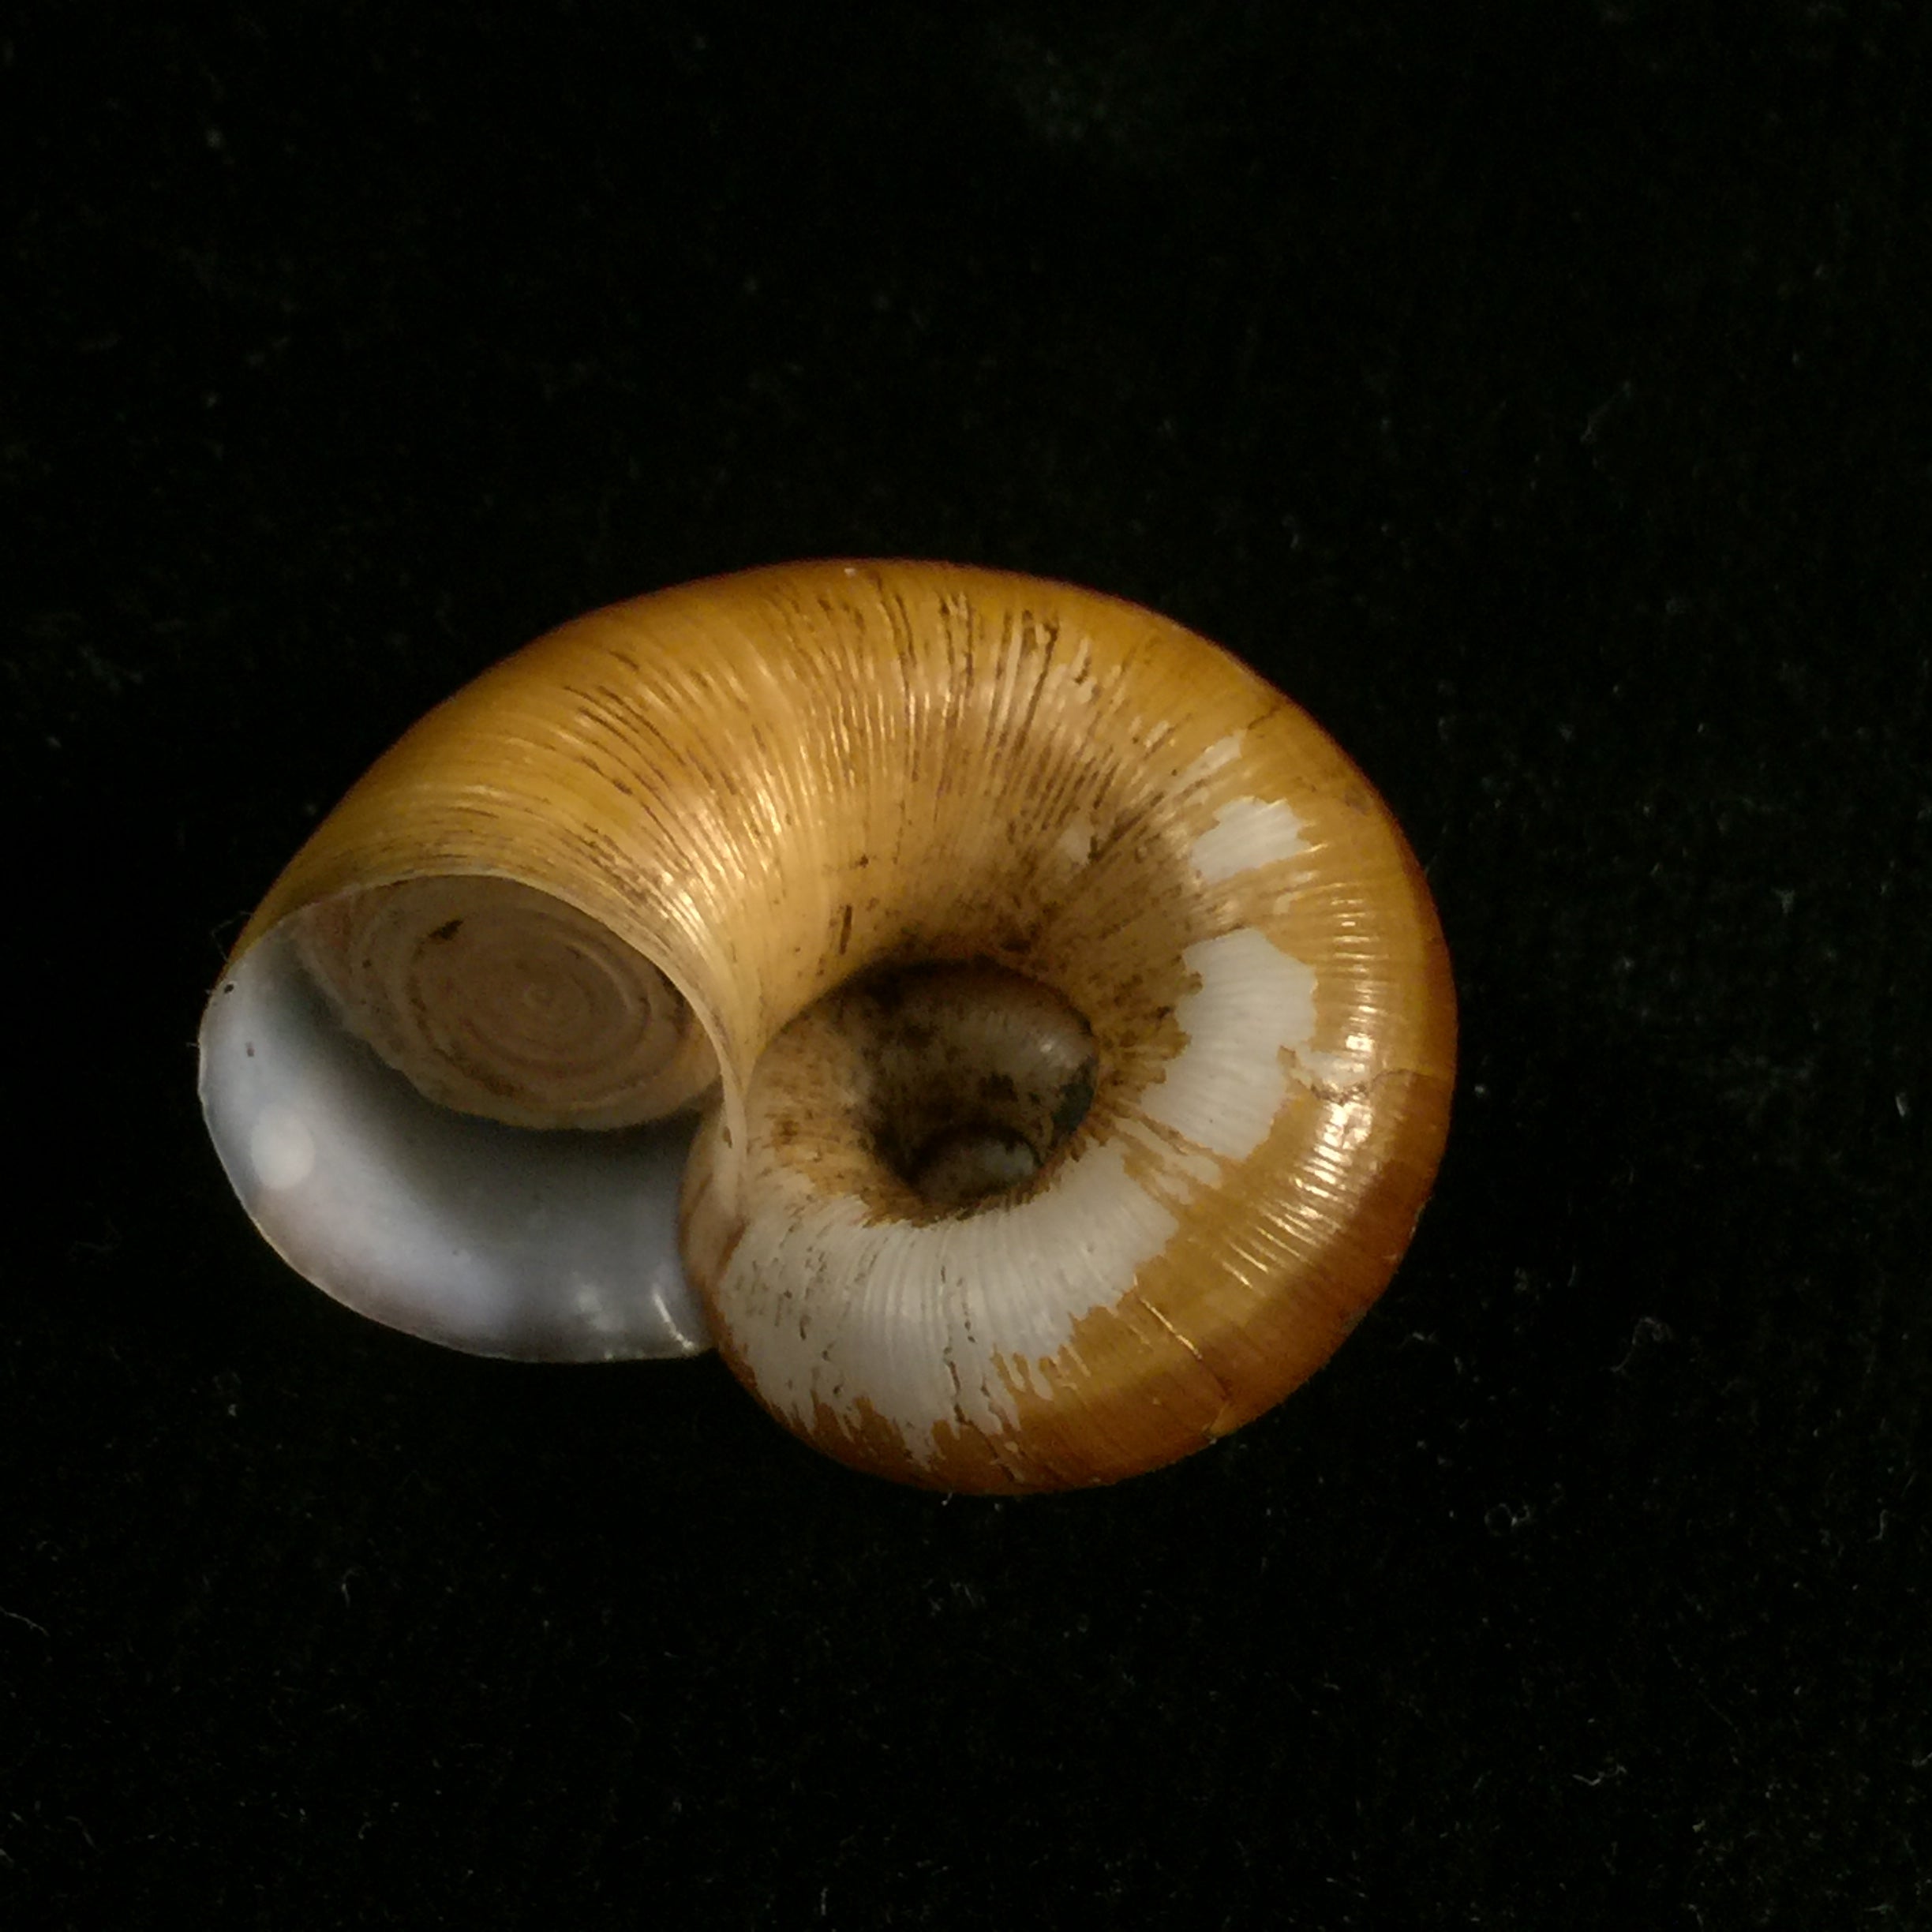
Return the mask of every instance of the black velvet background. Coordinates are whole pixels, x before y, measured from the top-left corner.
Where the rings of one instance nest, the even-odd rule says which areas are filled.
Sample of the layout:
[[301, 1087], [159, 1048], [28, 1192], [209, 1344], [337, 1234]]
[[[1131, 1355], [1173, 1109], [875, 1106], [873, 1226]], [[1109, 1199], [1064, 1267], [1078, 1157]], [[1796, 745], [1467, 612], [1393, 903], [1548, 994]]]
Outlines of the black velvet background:
[[[215, 1926], [1656, 1927], [1932, 1926], [1927, 1264], [1932, 851], [1925, 49], [1915, 6], [1760, 4], [1735, 31], [1664, 4], [977, 6], [739, 9], [693, 5], [29, 5], [0, 30], [7, 170], [3, 650], [13, 1151], [0, 1363], [0, 1910], [21, 1926]], [[1458, 967], [1465, 1060], [1450, 1158], [1406, 1268], [1336, 1363], [1278, 1413], [1185, 1466], [1105, 1492], [1004, 1505], [905, 1493], [822, 1462], [768, 1423], [717, 1365], [552, 1371], [469, 1361], [364, 1326], [290, 1276], [249, 1230], [200, 1136], [191, 1043], [226, 941], [318, 812], [421, 710], [496, 657], [578, 609], [701, 574], [798, 556], [954, 556], [1068, 577], [1146, 601], [1230, 644], [1310, 706], [1381, 785], [1429, 868]]]

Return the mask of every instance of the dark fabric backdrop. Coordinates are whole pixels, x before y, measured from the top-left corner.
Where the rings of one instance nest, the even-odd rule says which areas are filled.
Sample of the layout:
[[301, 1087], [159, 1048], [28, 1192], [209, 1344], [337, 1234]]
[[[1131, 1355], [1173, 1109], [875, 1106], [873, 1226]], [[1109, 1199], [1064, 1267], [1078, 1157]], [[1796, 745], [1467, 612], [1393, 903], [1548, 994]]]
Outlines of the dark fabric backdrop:
[[[0, 456], [13, 1153], [0, 1363], [0, 1912], [35, 1926], [620, 1926], [1932, 1927], [1932, 1493], [1926, 1455], [1932, 900], [1926, 49], [1917, 6], [1762, 2], [1732, 28], [1661, 2], [890, 7], [81, 4], [17, 3], [0, 35], [8, 217]], [[1229, 644], [1307, 704], [1383, 788], [1429, 869], [1458, 964], [1465, 1054], [1451, 1155], [1407, 1265], [1337, 1361], [1275, 1414], [1181, 1467], [1106, 1492], [1023, 1503], [942, 1500], [843, 1473], [772, 1427], [716, 1363], [570, 1372], [471, 1361], [365, 1326], [290, 1276], [247, 1227], [202, 1139], [193, 1095], [196, 1017], [227, 939], [316, 814], [418, 712], [499, 654], [581, 608], [722, 568], [827, 552], [945, 556], [1061, 575], [1145, 601]]]

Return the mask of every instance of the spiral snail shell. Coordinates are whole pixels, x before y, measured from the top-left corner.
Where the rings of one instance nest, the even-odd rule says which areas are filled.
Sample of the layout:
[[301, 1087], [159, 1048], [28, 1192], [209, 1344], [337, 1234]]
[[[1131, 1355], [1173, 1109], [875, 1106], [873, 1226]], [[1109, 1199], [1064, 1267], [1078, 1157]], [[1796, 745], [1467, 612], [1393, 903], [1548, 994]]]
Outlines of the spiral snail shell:
[[1323, 1363], [1387, 1282], [1428, 1192], [1447, 1133], [1455, 1013], [1447, 955], [1428, 889], [1398, 826], [1363, 776], [1305, 714], [1219, 648], [1151, 612], [1091, 591], [990, 571], [921, 564], [830, 562], [761, 570], [663, 592], [579, 618], [501, 663], [428, 715], [372, 768], [302, 847], [240, 935], [203, 1020], [200, 1092], [219, 1157], [261, 1231], [301, 1274], [376, 1319], [463, 1349], [552, 1360], [687, 1354], [710, 1343], [780, 1421], [837, 1458], [908, 1483], [994, 1492], [1103, 1483], [1173, 1461], [1264, 1411]]

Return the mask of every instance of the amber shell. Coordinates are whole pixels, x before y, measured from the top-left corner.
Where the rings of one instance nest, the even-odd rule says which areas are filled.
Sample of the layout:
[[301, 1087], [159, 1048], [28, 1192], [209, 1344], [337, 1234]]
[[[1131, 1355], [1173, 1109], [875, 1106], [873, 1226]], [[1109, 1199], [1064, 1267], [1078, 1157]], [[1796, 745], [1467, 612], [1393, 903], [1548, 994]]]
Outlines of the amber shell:
[[[851, 1465], [912, 1483], [996, 1492], [1103, 1483], [1174, 1460], [1266, 1411], [1327, 1358], [1391, 1279], [1431, 1188], [1448, 1129], [1456, 1011], [1447, 953], [1426, 883], [1401, 829], [1365, 777], [1304, 711], [1220, 647], [1143, 608], [1068, 585], [964, 566], [836, 560], [755, 571], [661, 592], [580, 618], [516, 653], [432, 712], [374, 766], [311, 837], [248, 925], [236, 957], [301, 909], [398, 881], [478, 875], [531, 886], [608, 929], [674, 986], [714, 1051], [719, 1076], [684, 1185], [683, 1252], [725, 1362], [788, 1427]], [[936, 1208], [878, 1155], [861, 1101], [865, 1038], [826, 1007], [844, 990], [935, 962], [986, 963], [1051, 990], [1091, 1028], [1095, 1066], [1081, 1116], [1024, 1184], [965, 1207]]]

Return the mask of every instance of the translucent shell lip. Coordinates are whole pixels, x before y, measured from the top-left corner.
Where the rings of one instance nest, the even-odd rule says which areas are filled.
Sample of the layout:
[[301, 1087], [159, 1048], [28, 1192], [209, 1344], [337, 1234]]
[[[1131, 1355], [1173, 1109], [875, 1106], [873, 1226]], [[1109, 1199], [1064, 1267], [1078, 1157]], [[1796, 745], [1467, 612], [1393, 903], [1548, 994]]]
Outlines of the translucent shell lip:
[[510, 1127], [449, 1111], [429, 1102], [341, 1026], [301, 963], [294, 937], [283, 927], [265, 935], [232, 964], [207, 1008], [200, 1036], [200, 1092], [210, 1134], [231, 1184], [268, 1241], [296, 1271], [355, 1312], [422, 1338], [479, 1354], [552, 1361], [683, 1357], [711, 1346], [706, 1314], [686, 1282], [676, 1248], [678, 1190], [695, 1121], [690, 1118], [615, 1132], [556, 1132]]

